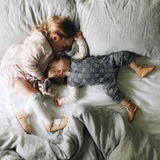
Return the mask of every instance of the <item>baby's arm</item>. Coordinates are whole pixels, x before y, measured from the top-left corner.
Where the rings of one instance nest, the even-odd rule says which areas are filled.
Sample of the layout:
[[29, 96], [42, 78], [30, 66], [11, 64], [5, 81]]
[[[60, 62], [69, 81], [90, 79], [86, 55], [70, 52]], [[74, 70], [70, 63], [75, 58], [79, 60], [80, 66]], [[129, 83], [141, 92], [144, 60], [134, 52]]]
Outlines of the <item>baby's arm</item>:
[[74, 40], [75, 38], [77, 45], [78, 43], [79, 50], [76, 54], [71, 57], [71, 58], [76, 59], [82, 59], [86, 57], [87, 56], [87, 52], [88, 52], [86, 43], [83, 37], [81, 32], [77, 32], [74, 37]]
[[59, 106], [63, 104], [72, 103], [76, 101], [78, 99], [79, 95], [79, 87], [76, 86], [74, 87], [69, 86], [68, 89], [69, 87], [70, 93], [69, 95], [65, 97], [57, 98], [54, 100], [54, 104], [57, 106]]

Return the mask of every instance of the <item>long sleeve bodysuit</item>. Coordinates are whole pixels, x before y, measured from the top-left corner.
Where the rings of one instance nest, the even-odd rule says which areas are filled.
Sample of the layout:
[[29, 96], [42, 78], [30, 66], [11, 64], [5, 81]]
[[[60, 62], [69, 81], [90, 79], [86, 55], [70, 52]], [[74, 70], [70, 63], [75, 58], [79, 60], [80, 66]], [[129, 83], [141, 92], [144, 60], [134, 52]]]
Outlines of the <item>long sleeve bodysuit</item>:
[[[73, 43], [71, 51], [65, 53], [67, 54], [72, 57], [71, 58], [71, 59], [75, 59], [77, 60], [82, 59], [86, 57], [88, 52], [86, 43], [84, 38], [80, 39], [82, 40], [73, 41], [75, 42]], [[79, 87], [77, 86], [68, 86], [69, 90], [70, 90], [70, 94], [69, 95], [65, 97], [61, 97], [60, 99], [62, 104], [72, 103], [78, 99], [79, 93]]]
[[117, 77], [118, 71], [120, 66], [129, 64], [133, 58], [131, 52], [126, 51], [123, 51], [119, 52], [111, 53], [110, 55], [94, 57], [88, 57], [84, 59], [80, 60], [75, 60], [71, 59], [70, 64], [69, 74], [67, 78], [67, 85], [71, 87], [74, 86], [94, 85], [102, 84], [102, 87], [107, 95], [113, 100], [119, 103], [124, 99], [124, 92], [120, 91], [117, 85]]

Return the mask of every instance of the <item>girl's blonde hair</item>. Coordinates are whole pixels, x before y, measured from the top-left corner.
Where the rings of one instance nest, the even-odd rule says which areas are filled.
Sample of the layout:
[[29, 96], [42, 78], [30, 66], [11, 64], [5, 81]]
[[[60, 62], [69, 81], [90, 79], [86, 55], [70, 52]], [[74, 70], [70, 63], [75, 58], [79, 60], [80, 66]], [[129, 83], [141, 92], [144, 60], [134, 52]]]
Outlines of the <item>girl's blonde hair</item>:
[[61, 39], [67, 39], [73, 37], [75, 33], [75, 28], [73, 24], [68, 18], [61, 16], [52, 16], [43, 23], [42, 24], [39, 20], [39, 24], [37, 24], [31, 31], [31, 35], [34, 31], [38, 31], [42, 33], [48, 40], [51, 40], [53, 36], [53, 34], [57, 34], [59, 35]]

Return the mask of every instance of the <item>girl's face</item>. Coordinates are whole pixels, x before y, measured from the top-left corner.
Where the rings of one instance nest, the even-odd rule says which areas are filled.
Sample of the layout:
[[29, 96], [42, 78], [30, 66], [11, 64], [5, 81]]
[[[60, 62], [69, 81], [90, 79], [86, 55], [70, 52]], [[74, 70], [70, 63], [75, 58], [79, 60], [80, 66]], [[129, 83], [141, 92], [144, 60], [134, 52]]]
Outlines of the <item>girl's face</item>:
[[52, 45], [54, 53], [57, 53], [62, 51], [67, 50], [71, 48], [73, 42], [73, 38], [68, 38], [70, 39], [60, 39], [56, 41], [53, 40], [52, 43]]

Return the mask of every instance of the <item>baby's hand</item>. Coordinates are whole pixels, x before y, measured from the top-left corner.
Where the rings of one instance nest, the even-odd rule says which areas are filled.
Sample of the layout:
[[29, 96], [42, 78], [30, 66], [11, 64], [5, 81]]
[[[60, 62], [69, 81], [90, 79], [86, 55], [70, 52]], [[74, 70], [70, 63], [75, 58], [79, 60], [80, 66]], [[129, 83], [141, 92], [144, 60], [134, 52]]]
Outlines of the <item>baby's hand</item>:
[[74, 35], [74, 39], [77, 40], [81, 40], [83, 37], [82, 32], [78, 32]]
[[60, 98], [56, 98], [55, 100], [54, 98], [54, 102], [55, 106], [61, 106], [62, 104], [60, 100]]

